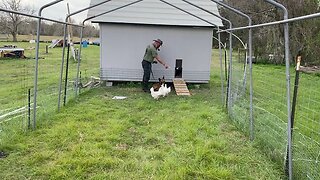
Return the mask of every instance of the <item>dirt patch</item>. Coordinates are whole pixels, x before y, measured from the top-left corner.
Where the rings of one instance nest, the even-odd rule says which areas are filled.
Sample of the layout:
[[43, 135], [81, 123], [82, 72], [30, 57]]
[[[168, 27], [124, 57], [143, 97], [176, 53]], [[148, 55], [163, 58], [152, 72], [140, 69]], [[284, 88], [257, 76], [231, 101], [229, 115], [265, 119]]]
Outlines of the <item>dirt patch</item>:
[[0, 158], [4, 158], [8, 156], [7, 155], [5, 152], [1, 151], [0, 152]]
[[128, 150], [129, 146], [127, 144], [123, 143], [120, 143], [116, 145], [116, 149], [119, 150], [123, 150], [124, 151]]
[[316, 66], [308, 67], [300, 66], [300, 71], [306, 73], [320, 73], [320, 67]]

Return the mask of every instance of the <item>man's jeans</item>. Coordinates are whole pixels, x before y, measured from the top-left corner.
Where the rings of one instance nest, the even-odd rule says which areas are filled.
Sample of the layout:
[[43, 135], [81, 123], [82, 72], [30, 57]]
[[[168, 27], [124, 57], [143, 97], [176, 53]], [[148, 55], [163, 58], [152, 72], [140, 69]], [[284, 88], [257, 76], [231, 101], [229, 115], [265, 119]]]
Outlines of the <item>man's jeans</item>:
[[148, 83], [150, 79], [150, 75], [152, 66], [150, 62], [143, 60], [142, 63], [143, 71], [144, 71], [142, 83], [142, 87], [144, 91], [149, 91], [148, 84]]

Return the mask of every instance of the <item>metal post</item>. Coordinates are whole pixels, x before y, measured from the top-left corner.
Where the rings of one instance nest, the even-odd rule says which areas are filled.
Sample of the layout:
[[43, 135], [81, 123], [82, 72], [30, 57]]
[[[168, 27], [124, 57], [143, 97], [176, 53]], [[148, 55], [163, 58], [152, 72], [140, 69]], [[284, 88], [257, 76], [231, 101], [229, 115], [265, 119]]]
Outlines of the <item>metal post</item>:
[[31, 89], [28, 89], [28, 126], [27, 126], [29, 130], [31, 127]]
[[62, 83], [63, 70], [64, 64], [65, 49], [66, 37], [66, 33], [67, 25], [64, 25], [64, 33], [63, 44], [62, 59], [61, 65], [60, 78], [59, 86], [58, 97], [58, 111], [60, 111], [60, 101], [61, 97]]
[[66, 67], [65, 82], [64, 95], [64, 99], [63, 104], [65, 107], [66, 103], [67, 89], [68, 72], [69, 63], [69, 59], [70, 55], [69, 56], [70, 48], [70, 44], [68, 44], [67, 47], [67, 52]]
[[[226, 48], [224, 44], [221, 41], [221, 35], [222, 34], [218, 33], [218, 38], [214, 37], [213, 38], [217, 40], [219, 43], [219, 56], [220, 68], [221, 84], [221, 96], [222, 100], [221, 102], [223, 106], [225, 101], [224, 99], [225, 95], [224, 97], [224, 86], [223, 71], [222, 55], [222, 51], [221, 46], [223, 46], [224, 50], [224, 52], [226, 52]], [[219, 27], [218, 30], [219, 32]]]
[[[250, 132], [251, 132], [250, 136], [250, 140], [253, 141], [254, 139], [254, 125], [253, 108], [253, 75], [252, 58], [252, 30], [250, 27], [249, 32], [249, 44], [248, 42], [249, 48], [249, 64], [250, 88]], [[251, 19], [249, 22], [249, 26], [250, 26], [252, 22], [251, 23]], [[247, 62], [247, 56], [246, 58], [246, 64]]]
[[[285, 47], [285, 51], [286, 71], [287, 91], [287, 103], [288, 129], [287, 127], [288, 133], [288, 146], [287, 150], [288, 154], [288, 175], [287, 173], [289, 180], [293, 179], [292, 178], [292, 144], [291, 125], [291, 104], [290, 106], [291, 101], [290, 94], [290, 71], [289, 52], [289, 27], [288, 23], [285, 23], [284, 26], [284, 31]], [[267, 2], [281, 9], [284, 13], [284, 20], [287, 20], [288, 18], [288, 12], [286, 8], [283, 5], [272, 0], [264, 0]]]
[[320, 17], [320, 13], [314, 13], [309, 15], [301, 16], [293, 18], [289, 18], [284, 20], [275, 21], [266, 23], [259, 24], [248, 26], [235, 28], [222, 30], [219, 32], [234, 31], [241, 30], [245, 29], [254, 28], [262, 27], [275, 25], [289, 23], [304, 20], [316, 18]]
[[[295, 72], [296, 70], [295, 79], [294, 88], [292, 104], [291, 115], [291, 129], [290, 127], [291, 135], [291, 139], [293, 135], [294, 121], [295, 117], [295, 113], [296, 105], [298, 91], [299, 83], [300, 71], [301, 55], [301, 51], [300, 49], [296, 58], [296, 67]], [[285, 170], [286, 174], [288, 174], [289, 166], [289, 154], [287, 151], [287, 154], [285, 164]]]
[[[65, 23], [64, 28], [64, 35], [63, 42], [62, 59], [61, 65], [60, 78], [59, 84], [58, 99], [58, 111], [60, 111], [61, 94], [63, 77], [64, 58], [65, 54], [65, 46], [67, 30], [67, 26]], [[112, 0], [106, 0], [101, 2], [90, 6], [79, 10], [75, 12], [68, 15], [67, 16], [65, 20], [65, 22], [68, 22], [68, 19], [72, 16], [76, 14], [80, 13], [87, 10], [101, 5], [110, 1]]]
[[[40, 32], [41, 20], [39, 17], [37, 24], [37, 34], [36, 47], [35, 64], [35, 72], [34, 87], [34, 91], [33, 114], [33, 129], [35, 129], [36, 125], [36, 119], [37, 95], [37, 91], [38, 73], [39, 55], [40, 37]], [[49, 3], [41, 7], [37, 15], [41, 17], [41, 14], [43, 10], [44, 9], [55, 4], [60, 2], [64, 0], [56, 0], [56, 1]]]
[[[231, 93], [231, 83], [230, 83], [232, 78], [231, 77], [232, 73], [231, 69], [232, 65], [232, 37], [233, 35], [230, 31], [229, 34], [229, 39], [230, 49], [229, 71], [230, 71], [228, 75], [229, 75], [228, 81], [227, 94], [227, 101], [228, 113], [230, 114], [231, 101], [228, 99], [230, 99], [229, 97]], [[185, 0], [182, 0], [182, 1], [187, 3], [210, 14], [220, 19], [227, 21], [229, 24], [229, 26], [232, 27], [232, 22], [227, 19], [221, 16], [215, 14], [201, 7], [189, 2]], [[216, 25], [208, 21], [193, 14], [172, 4], [167, 2], [163, 0], [159, 0], [171, 6], [188, 14], [210, 24], [214, 26], [216, 26]], [[233, 28], [229, 28], [231, 29]]]
[[[230, 114], [231, 108], [231, 99], [230, 101], [231, 94], [232, 70], [232, 34], [234, 33], [230, 32], [229, 33], [229, 43], [230, 47], [229, 52], [229, 74], [228, 83], [227, 100], [228, 113]], [[185, 0], [182, 0], [182, 1], [187, 3], [212, 15], [222, 20], [224, 20], [228, 22], [230, 27], [232, 27], [232, 22], [227, 19], [221, 16], [215, 14], [209, 11], [208, 10], [194, 4]], [[185, 13], [192, 14], [188, 12], [187, 12]], [[213, 24], [211, 23], [209, 22], [209, 24]], [[160, 0], [162, 1], [164, 0]], [[214, 26], [216, 26], [215, 24]], [[231, 29], [233, 28], [229, 28]]]
[[[76, 98], [79, 92], [79, 77], [81, 56], [82, 49], [83, 33], [84, 27], [80, 28], [80, 45], [78, 55], [77, 70], [76, 76], [75, 87], [75, 96]], [[84, 23], [83, 24], [84, 26]]]
[[[224, 85], [223, 76], [223, 72], [222, 57], [221, 42], [221, 35], [222, 34], [218, 33], [219, 49], [219, 54], [220, 70], [221, 86], [221, 90], [222, 106], [224, 103]], [[218, 30], [219, 32], [219, 28], [218, 26]]]
[[[224, 52], [224, 56], [225, 70], [225, 78], [226, 82], [228, 79], [228, 75], [227, 68], [228, 70], [227, 63], [227, 51]], [[225, 48], [227, 46], [225, 42]]]
[[[249, 59], [250, 83], [250, 140], [252, 141], [254, 138], [254, 128], [253, 109], [253, 87], [252, 68], [252, 30], [253, 29], [249, 28], [249, 37], [248, 41], [249, 47]], [[250, 26], [252, 25], [252, 21], [250, 17], [246, 14], [224, 3], [220, 1], [216, 0], [210, 0], [234, 12], [248, 19], [248, 25]], [[245, 48], [247, 47], [246, 45]], [[245, 61], [247, 61], [246, 59]]]
[[11, 10], [7, 9], [0, 8], [0, 11], [3, 11], [4, 12], [16, 14], [29, 17], [33, 18], [40, 19], [52, 22], [54, 22], [62, 24], [66, 24], [74, 26], [81, 27], [81, 25], [70, 23], [68, 23], [52, 19], [40, 16], [29, 14], [21, 12]]
[[45, 20], [62, 24], [66, 24], [76, 26], [82, 27], [80, 26], [81, 25], [64, 22], [48, 18], [42, 17], [41, 14], [44, 9], [57, 3], [62, 1], [64, 0], [56, 0], [56, 1], [49, 3], [45, 5], [40, 8], [38, 14], [40, 15], [34, 15], [16, 11], [11, 10], [2, 8], [0, 8], [0, 11], [16, 14], [33, 18], [37, 18], [38, 20], [37, 25], [37, 29], [36, 48], [36, 52], [35, 57], [36, 55], [35, 62], [35, 70], [34, 89], [34, 98], [33, 117], [33, 129], [35, 128], [36, 124], [36, 114], [37, 96], [37, 92], [38, 74], [38, 69], [39, 51], [40, 34], [40, 30], [41, 20]]

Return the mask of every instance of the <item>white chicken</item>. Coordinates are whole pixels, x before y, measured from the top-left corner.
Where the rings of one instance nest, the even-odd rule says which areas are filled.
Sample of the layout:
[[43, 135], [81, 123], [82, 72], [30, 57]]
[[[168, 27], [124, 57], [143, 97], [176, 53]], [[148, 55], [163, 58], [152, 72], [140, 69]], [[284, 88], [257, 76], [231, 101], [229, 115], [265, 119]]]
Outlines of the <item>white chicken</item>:
[[154, 91], [154, 89], [155, 88], [151, 87], [150, 92], [151, 92], [151, 96], [155, 99], [158, 100], [161, 95], [162, 95], [160, 91]]
[[166, 83], [165, 85], [162, 84], [159, 89], [158, 91], [154, 91], [154, 88], [153, 87], [150, 89], [151, 95], [154, 99], [158, 100], [160, 96], [164, 97], [170, 93], [171, 91], [171, 87], [167, 88], [167, 87]]
[[162, 84], [159, 90], [160, 92], [161, 90], [161, 95], [164, 97], [170, 93], [171, 91], [171, 87], [167, 88], [167, 86], [165, 83], [164, 87]]

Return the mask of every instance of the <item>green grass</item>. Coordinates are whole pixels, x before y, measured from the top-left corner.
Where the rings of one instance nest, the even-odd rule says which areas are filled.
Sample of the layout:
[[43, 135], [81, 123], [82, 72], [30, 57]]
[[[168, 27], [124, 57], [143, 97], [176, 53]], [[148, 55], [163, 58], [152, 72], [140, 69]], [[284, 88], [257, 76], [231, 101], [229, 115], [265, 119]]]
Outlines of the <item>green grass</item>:
[[[279, 164], [283, 164], [286, 155], [287, 143], [287, 123], [288, 119], [287, 110], [286, 83], [285, 66], [267, 65], [253, 65], [253, 88], [254, 92], [253, 97], [253, 107], [255, 143], [272, 159]], [[319, 83], [320, 79], [317, 75], [300, 73], [300, 79], [294, 125], [293, 138], [293, 167], [295, 179], [318, 179], [320, 166], [318, 162], [320, 145], [319, 130], [320, 125], [319, 120], [320, 114], [318, 110], [320, 107]], [[249, 135], [249, 97], [248, 86], [244, 96], [237, 100], [232, 108], [232, 117], [237, 127]], [[294, 67], [290, 69], [291, 89], [291, 100], [293, 96], [293, 88], [295, 77]], [[232, 84], [234, 92], [239, 87], [235, 79]]]
[[[0, 60], [0, 73], [1, 81], [4, 85], [0, 87], [0, 110], [7, 110], [1, 113], [7, 113], [13, 110], [26, 105], [28, 89], [30, 89], [33, 94], [35, 63], [35, 49], [27, 50], [30, 48], [34, 48], [35, 44], [23, 43], [11, 43], [25, 49], [25, 53], [26, 59], [16, 59], [4, 58]], [[49, 110], [56, 109], [51, 107], [57, 107], [58, 101], [57, 96], [59, 88], [61, 64], [62, 48], [50, 48], [48, 54], [45, 53], [45, 46], [49, 44], [41, 43], [39, 56], [38, 89], [37, 104], [40, 112], [44, 111], [45, 113]], [[90, 46], [90, 48], [83, 48], [83, 52], [81, 68], [82, 74], [82, 82], [86, 83], [90, 76], [99, 76], [99, 61], [92, 61], [91, 58], [99, 59], [99, 47], [95, 46]], [[77, 63], [72, 59], [70, 59], [68, 76], [70, 81], [68, 83], [67, 90], [68, 99], [72, 99], [74, 95], [73, 88], [73, 84], [71, 81], [75, 81]], [[1, 42], [0, 46], [7, 44], [6, 42]], [[64, 75], [63, 80], [62, 88], [64, 88]]]
[[[213, 71], [210, 84], [198, 87], [189, 86], [193, 95], [189, 97], [177, 97], [173, 92], [167, 97], [156, 101], [148, 94], [141, 92], [139, 83], [125, 83], [109, 88], [100, 88], [84, 91], [78, 99], [69, 98], [69, 104], [56, 114], [58, 82], [60, 73], [61, 48], [49, 49], [49, 54], [44, 53], [45, 44], [41, 44], [41, 48], [39, 69], [39, 84], [37, 129], [33, 131], [26, 131], [26, 115], [0, 124], [0, 149], [9, 155], [5, 158], [0, 158], [0, 179], [128, 179], [279, 179], [283, 178], [281, 167], [272, 161], [259, 150], [253, 147], [248, 138], [231, 125], [225, 112], [221, 105], [220, 78], [217, 66], [217, 51], [214, 51]], [[0, 88], [1, 114], [18, 107], [27, 105], [25, 92], [29, 87], [33, 87], [34, 60], [6, 59], [1, 61], [1, 79], [5, 85]], [[99, 47], [91, 46], [83, 50], [82, 71], [83, 82], [91, 75], [99, 76]], [[70, 78], [74, 79], [76, 63], [70, 60]], [[128, 96], [126, 100], [111, 100], [115, 95]], [[73, 96], [72, 83], [69, 84], [68, 97]], [[26, 52], [27, 57], [34, 57], [34, 51]], [[18, 43], [22, 47], [28, 47], [29, 43]]]
[[[24, 135], [22, 134], [11, 143], [5, 143], [5, 149], [10, 154], [7, 158], [0, 160], [1, 173], [2, 179], [17, 179], [24, 177], [35, 179], [112, 179], [116, 178], [127, 179], [279, 179], [283, 176], [276, 165], [271, 162], [249, 143], [248, 139], [236, 130], [232, 125], [228, 124], [227, 118], [216, 98], [213, 96], [211, 88], [193, 89], [193, 97], [178, 97], [173, 94], [156, 102], [150, 95], [141, 92], [139, 87], [113, 87], [111, 88], [99, 88], [81, 95], [79, 99], [72, 102], [58, 114], [41, 122], [41, 128], [33, 132]], [[123, 95], [129, 98], [125, 100], [111, 100], [114, 95]]]

